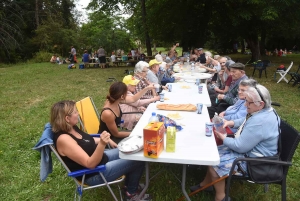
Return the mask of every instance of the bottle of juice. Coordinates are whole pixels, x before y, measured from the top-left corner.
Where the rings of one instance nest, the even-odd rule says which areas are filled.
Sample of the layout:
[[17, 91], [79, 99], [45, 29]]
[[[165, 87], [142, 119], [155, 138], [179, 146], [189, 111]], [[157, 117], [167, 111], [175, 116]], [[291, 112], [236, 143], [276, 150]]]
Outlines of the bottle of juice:
[[175, 152], [176, 136], [176, 128], [173, 126], [168, 126], [167, 129], [166, 144], [166, 152]]

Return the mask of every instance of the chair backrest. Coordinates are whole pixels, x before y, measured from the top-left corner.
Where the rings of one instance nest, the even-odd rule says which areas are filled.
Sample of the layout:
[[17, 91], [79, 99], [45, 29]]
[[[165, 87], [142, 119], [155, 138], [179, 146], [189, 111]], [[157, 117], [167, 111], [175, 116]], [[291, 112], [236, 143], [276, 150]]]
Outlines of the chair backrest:
[[82, 126], [83, 126], [83, 130], [89, 134], [94, 134], [98, 133], [100, 122], [100, 118], [99, 114], [91, 97], [87, 97], [77, 102], [76, 103], [76, 107], [78, 111]]
[[[297, 149], [300, 139], [300, 135], [298, 131], [286, 122], [283, 120], [281, 120], [280, 128], [281, 130], [281, 142], [282, 146], [281, 155], [281, 160], [289, 162], [291, 162], [296, 149]], [[287, 166], [286, 171], [288, 168]]]
[[262, 63], [263, 63], [263, 67], [268, 67], [270, 64], [271, 63], [270, 60], [263, 60]]
[[285, 72], [286, 75], [292, 67], [293, 65], [293, 60], [290, 65]]

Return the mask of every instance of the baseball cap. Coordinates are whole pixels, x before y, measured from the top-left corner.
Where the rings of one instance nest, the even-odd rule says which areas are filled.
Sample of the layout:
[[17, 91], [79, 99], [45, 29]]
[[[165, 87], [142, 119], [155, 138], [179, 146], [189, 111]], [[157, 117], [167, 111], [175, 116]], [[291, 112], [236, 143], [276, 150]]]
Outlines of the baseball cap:
[[231, 64], [229, 67], [229, 68], [233, 68], [241, 70], [245, 70], [245, 65], [241, 63], [233, 63], [235, 64]]
[[140, 80], [135, 79], [132, 75], [128, 75], [123, 78], [123, 83], [125, 83], [127, 85], [137, 85], [138, 84]]
[[157, 64], [161, 64], [161, 62], [160, 62], [155, 59], [151, 60], [150, 59], [149, 66], [151, 66]]

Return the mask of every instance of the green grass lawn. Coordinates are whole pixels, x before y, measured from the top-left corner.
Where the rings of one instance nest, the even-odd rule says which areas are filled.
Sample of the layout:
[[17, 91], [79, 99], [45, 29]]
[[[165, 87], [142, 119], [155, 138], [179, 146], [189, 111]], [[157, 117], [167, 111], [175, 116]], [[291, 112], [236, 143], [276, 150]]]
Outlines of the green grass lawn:
[[[114, 77], [121, 80], [124, 75], [124, 70], [132, 68], [86, 69], [82, 70], [76, 69], [68, 70], [66, 65], [57, 65], [46, 63], [29, 63], [6, 66], [1, 64], [0, 69], [1, 82], [0, 87], [1, 100], [0, 111], [1, 122], [0, 127], [1, 132], [0, 155], [1, 166], [0, 175], [0, 200], [73, 200], [74, 186], [73, 181], [67, 177], [65, 171], [53, 156], [54, 167], [53, 172], [43, 184], [39, 179], [40, 154], [32, 149], [41, 135], [45, 123], [49, 121], [49, 113], [51, 105], [56, 102], [64, 99], [79, 100], [87, 96], [91, 96], [100, 111], [111, 83], [105, 81], [110, 77]], [[300, 55], [290, 55], [286, 57], [267, 57], [275, 65], [268, 68], [268, 78], [263, 77], [258, 80], [258, 73], [253, 77], [270, 90], [273, 101], [281, 103], [282, 107], [275, 107], [281, 117], [286, 120], [297, 129], [300, 130], [300, 89], [284, 82], [278, 84], [271, 78], [279, 64], [283, 64], [287, 67], [293, 59], [294, 65], [291, 71], [295, 71], [300, 63]], [[263, 193], [263, 186], [244, 183], [234, 182], [231, 192], [232, 200], [263, 200], [268, 201], [280, 200], [280, 187], [272, 184], [268, 193]], [[175, 200], [182, 196], [180, 185], [168, 170], [152, 180], [148, 192], [152, 194], [156, 200]], [[299, 148], [294, 157], [293, 165], [290, 169], [287, 181], [287, 200], [300, 200], [300, 194], [298, 190], [300, 186], [299, 163]], [[103, 189], [88, 190], [84, 195], [84, 200], [113, 200], [108, 191]], [[190, 167], [187, 172], [187, 187], [201, 181], [206, 168], [199, 169]], [[214, 194], [200, 193], [192, 198], [192, 200], [213, 200]], [[180, 178], [181, 172], [181, 165], [171, 164], [167, 168]], [[240, 55], [230, 55], [234, 60], [238, 59], [244, 63], [250, 59], [249, 55]], [[162, 164], [151, 163], [150, 167], [151, 175], [158, 171]], [[252, 67], [247, 67], [247, 74], [252, 76]]]

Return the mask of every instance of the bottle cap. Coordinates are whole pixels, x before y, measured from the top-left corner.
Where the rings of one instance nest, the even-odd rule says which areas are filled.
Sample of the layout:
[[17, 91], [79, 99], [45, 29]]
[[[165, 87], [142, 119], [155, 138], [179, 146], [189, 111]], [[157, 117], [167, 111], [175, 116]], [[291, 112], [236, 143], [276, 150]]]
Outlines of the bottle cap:
[[152, 116], [156, 116], [156, 113], [154, 112], [152, 112]]

